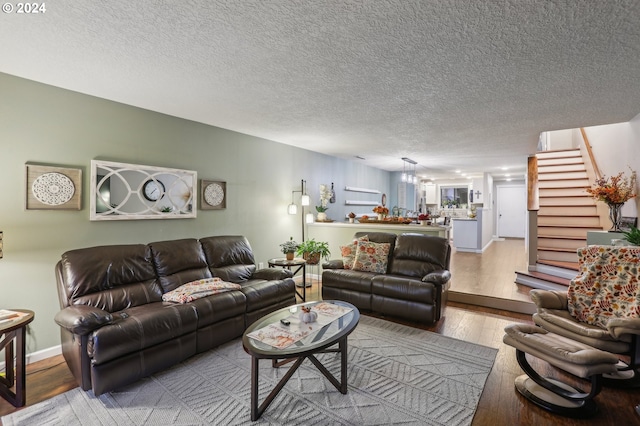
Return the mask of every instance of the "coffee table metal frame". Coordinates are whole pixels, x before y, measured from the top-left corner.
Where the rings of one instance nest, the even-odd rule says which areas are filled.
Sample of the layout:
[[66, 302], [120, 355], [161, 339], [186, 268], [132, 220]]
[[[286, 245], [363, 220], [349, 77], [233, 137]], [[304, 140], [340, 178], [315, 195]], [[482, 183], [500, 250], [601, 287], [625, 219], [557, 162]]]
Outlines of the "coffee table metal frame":
[[[318, 369], [342, 394], [346, 394], [348, 389], [347, 380], [347, 337], [357, 326], [360, 316], [358, 309], [349, 303], [341, 301], [324, 301], [353, 309], [352, 311], [328, 324], [312, 335], [284, 349], [278, 349], [264, 344], [256, 347], [256, 341], [246, 336], [253, 331], [288, 317], [302, 306], [312, 306], [320, 301], [299, 304], [278, 310], [254, 322], [243, 334], [243, 348], [252, 357], [251, 370], [251, 420], [254, 421], [258, 419], [299, 367], [305, 359], [309, 359]], [[259, 375], [259, 359], [271, 359], [273, 369], [291, 362], [295, 362], [274, 388], [260, 405], [258, 401]], [[341, 358], [341, 367], [340, 380], [336, 379], [328, 369], [314, 356], [321, 353], [339, 353]], [[340, 331], [326, 338], [322, 338], [324, 334], [334, 322], [339, 322]], [[309, 344], [301, 343], [310, 338], [314, 339]], [[337, 349], [331, 347], [337, 344]]]

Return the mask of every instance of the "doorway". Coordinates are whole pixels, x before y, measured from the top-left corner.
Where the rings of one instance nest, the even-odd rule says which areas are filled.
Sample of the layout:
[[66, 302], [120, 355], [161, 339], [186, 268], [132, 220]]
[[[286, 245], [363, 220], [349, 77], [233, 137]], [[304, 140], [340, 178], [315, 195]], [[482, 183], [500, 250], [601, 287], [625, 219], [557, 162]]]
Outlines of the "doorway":
[[526, 224], [526, 193], [524, 185], [500, 185], [496, 187], [497, 189], [497, 229], [496, 236], [503, 238], [525, 238]]

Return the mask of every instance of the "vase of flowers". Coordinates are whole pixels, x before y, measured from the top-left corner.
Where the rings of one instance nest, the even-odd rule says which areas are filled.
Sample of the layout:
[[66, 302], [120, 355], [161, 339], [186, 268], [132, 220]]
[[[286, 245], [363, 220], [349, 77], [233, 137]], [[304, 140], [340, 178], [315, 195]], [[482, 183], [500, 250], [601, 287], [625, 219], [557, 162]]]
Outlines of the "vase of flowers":
[[372, 211], [378, 215], [378, 220], [384, 220], [385, 216], [387, 216], [389, 212], [389, 209], [383, 206], [379, 205], [374, 208], [373, 209]]
[[293, 260], [296, 251], [299, 246], [297, 242], [293, 240], [293, 237], [290, 237], [290, 240], [289, 240], [284, 243], [280, 244], [281, 250], [283, 254], [285, 254], [287, 260]]
[[315, 207], [317, 212], [318, 212], [317, 217], [317, 221], [327, 221], [328, 219], [326, 212], [328, 209], [328, 204], [330, 200], [332, 195], [331, 191], [327, 185], [321, 183], [320, 188], [320, 205]]
[[621, 232], [620, 225], [622, 212], [621, 209], [623, 204], [630, 199], [636, 197], [636, 172], [631, 170], [631, 177], [626, 177], [622, 171], [616, 175], [609, 178], [605, 176], [597, 179], [593, 187], [587, 189], [587, 192], [595, 199], [599, 201], [603, 201], [609, 206], [609, 218], [612, 223], [612, 227], [609, 232]]

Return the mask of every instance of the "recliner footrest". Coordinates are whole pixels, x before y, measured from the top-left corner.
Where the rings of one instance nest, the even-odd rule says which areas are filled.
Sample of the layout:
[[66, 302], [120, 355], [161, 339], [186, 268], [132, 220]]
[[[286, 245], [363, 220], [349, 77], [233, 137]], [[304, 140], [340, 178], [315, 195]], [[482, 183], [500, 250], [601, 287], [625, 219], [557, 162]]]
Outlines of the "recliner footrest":
[[[615, 372], [618, 359], [615, 355], [547, 331], [539, 327], [525, 324], [513, 324], [506, 327], [503, 342], [516, 348], [516, 354], [518, 362], [527, 375], [516, 378], [516, 388], [522, 395], [542, 408], [555, 413], [573, 417], [591, 417], [597, 410], [593, 398], [600, 392], [602, 374]], [[591, 381], [591, 390], [587, 393], [558, 381], [542, 377], [536, 372], [526, 359], [526, 353], [545, 361], [552, 365], [573, 375]]]
[[619, 360], [616, 355], [596, 349], [587, 345], [547, 331], [539, 327], [525, 324], [511, 324], [505, 328], [504, 342], [524, 352], [546, 361], [558, 368], [577, 376], [586, 379], [596, 374], [612, 373], [616, 372], [616, 365]]

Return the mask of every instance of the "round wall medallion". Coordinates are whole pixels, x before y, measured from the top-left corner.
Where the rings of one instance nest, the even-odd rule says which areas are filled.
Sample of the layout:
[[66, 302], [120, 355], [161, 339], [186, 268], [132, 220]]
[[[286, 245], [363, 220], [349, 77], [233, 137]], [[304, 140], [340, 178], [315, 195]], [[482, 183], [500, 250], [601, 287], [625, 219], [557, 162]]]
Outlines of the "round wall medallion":
[[72, 180], [65, 175], [60, 173], [53, 172], [49, 173], [45, 173], [37, 177], [34, 181], [31, 189], [34, 196], [38, 201], [46, 205], [55, 206], [64, 204], [71, 200], [75, 192], [75, 187]]
[[204, 191], [204, 199], [206, 203], [212, 206], [218, 206], [223, 203], [224, 197], [224, 191], [221, 185], [217, 183], [212, 183], [207, 185]]

